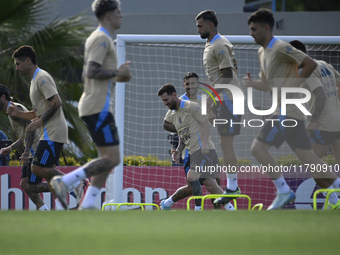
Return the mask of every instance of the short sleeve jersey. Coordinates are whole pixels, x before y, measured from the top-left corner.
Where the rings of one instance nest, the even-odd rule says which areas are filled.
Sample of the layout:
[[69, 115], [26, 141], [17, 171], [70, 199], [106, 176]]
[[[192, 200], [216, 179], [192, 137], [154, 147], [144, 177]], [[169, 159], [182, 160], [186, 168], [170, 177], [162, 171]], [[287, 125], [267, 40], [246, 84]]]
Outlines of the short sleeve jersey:
[[[201, 98], [198, 94], [196, 99], [192, 99], [190, 100], [190, 99], [186, 94], [185, 92], [180, 98], [182, 100], [189, 100], [192, 102], [195, 102], [199, 104], [201, 103]], [[165, 116], [164, 120], [168, 122], [172, 123], [172, 115], [171, 113], [175, 110], [168, 110]], [[183, 150], [182, 152], [182, 156], [183, 160], [185, 158], [186, 150]]]
[[[27, 142], [26, 135], [26, 129], [25, 131], [26, 126], [23, 125], [17, 121], [12, 119], [10, 116], [8, 116], [11, 127], [17, 137], [23, 142], [25, 147], [26, 147]], [[36, 130], [35, 132], [35, 136], [31, 147], [29, 151], [30, 151], [30, 153], [29, 157], [32, 158], [33, 158], [34, 154], [35, 151], [39, 141], [39, 130]], [[21, 107], [22, 111], [26, 112], [28, 111], [26, 107], [21, 104], [12, 102], [14, 104]]]
[[[192, 154], [196, 151], [200, 149], [202, 144], [204, 126], [203, 123], [207, 120], [207, 116], [201, 115], [201, 109], [200, 105], [194, 102], [182, 100], [179, 108], [171, 112], [171, 118], [168, 119], [172, 121], [171, 122], [175, 127], [178, 132], [178, 134], [181, 138], [185, 144], [190, 154]], [[208, 141], [209, 145], [209, 149], [215, 149], [215, 147], [211, 140], [210, 135]]]
[[[261, 70], [260, 75], [261, 78], [266, 78], [271, 88], [275, 87], [278, 88], [278, 106], [273, 115], [281, 115], [281, 108], [280, 101], [281, 95], [280, 91], [281, 87], [287, 86], [294, 78], [298, 78], [298, 68], [307, 56], [306, 54], [292, 47], [289, 43], [285, 42], [273, 37], [272, 39], [266, 48], [261, 47], [258, 52]], [[296, 119], [306, 121], [306, 116], [294, 105], [288, 103], [287, 108], [286, 116]], [[303, 96], [297, 93], [292, 96], [295, 98], [300, 98]]]
[[[201, 98], [198, 94], [196, 99], [192, 99], [190, 100], [190, 99], [186, 94], [185, 92], [180, 98], [182, 100], [189, 100], [192, 102], [195, 102], [200, 104], [201, 102]], [[172, 123], [172, 119], [171, 119], [172, 117], [171, 112], [175, 111], [173, 110], [168, 110], [164, 118], [165, 121]]]
[[[217, 33], [210, 42], [206, 42], [205, 49], [203, 55], [203, 61], [205, 69], [206, 74], [209, 79], [210, 84], [214, 87], [214, 85], [220, 83], [220, 79], [222, 78], [223, 74], [221, 70], [226, 68], [231, 67], [233, 72], [233, 78], [229, 84], [235, 85], [241, 88], [237, 78], [237, 63], [234, 52], [232, 44], [224, 37]], [[219, 94], [222, 101], [232, 100], [232, 96], [231, 92], [227, 89], [225, 89]], [[216, 100], [218, 99], [216, 96]]]
[[[45, 71], [41, 69], [37, 68], [31, 81], [30, 92], [30, 97], [34, 111], [36, 116], [41, 117], [48, 109], [50, 105], [48, 99], [54, 95], [58, 94], [57, 88], [51, 75]], [[40, 140], [52, 141], [62, 143], [68, 143], [68, 128], [65, 117], [63, 112], [62, 107], [59, 107], [53, 116], [45, 123], [44, 122], [40, 132]]]
[[[102, 79], [104, 80], [94, 79], [89, 79], [84, 75], [84, 90], [79, 102], [79, 117], [87, 116], [103, 112], [112, 112], [111, 101], [113, 95], [116, 79], [117, 78]], [[105, 28], [101, 27], [92, 32], [86, 41], [85, 46], [85, 56], [83, 69], [83, 73], [85, 74], [88, 67], [88, 63], [92, 61], [98, 63], [104, 69], [110, 70], [117, 69], [117, 60], [116, 51], [111, 36]]]
[[326, 100], [325, 105], [322, 112], [317, 120], [316, 128], [323, 131], [336, 132], [340, 132], [340, 103], [338, 99], [337, 92], [336, 80], [340, 78], [340, 74], [335, 70], [333, 66], [323, 61], [315, 61], [318, 63], [318, 67], [314, 71], [310, 77], [302, 84], [302, 87], [308, 89], [311, 93], [311, 100], [308, 102], [312, 112], [314, 112], [315, 97], [313, 93], [314, 90], [319, 87], [323, 87], [326, 96]]

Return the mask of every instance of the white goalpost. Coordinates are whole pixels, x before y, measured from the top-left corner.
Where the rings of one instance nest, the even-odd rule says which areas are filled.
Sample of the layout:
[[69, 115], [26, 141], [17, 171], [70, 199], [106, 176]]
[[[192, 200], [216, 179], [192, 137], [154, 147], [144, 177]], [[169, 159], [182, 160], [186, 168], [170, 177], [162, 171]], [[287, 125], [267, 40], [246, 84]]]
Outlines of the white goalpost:
[[[167, 110], [157, 96], [158, 89], [167, 82], [175, 85], [179, 95], [185, 93], [182, 78], [186, 72], [193, 71], [199, 75], [201, 81], [207, 82], [202, 60], [205, 41], [198, 35], [128, 35], [118, 34], [116, 42], [118, 61], [118, 66], [127, 61], [131, 61], [130, 67], [133, 77], [129, 83], [117, 83], [114, 108], [116, 123], [119, 135], [121, 163], [109, 177], [106, 183], [106, 200], [116, 203], [129, 202], [153, 202], [157, 203], [171, 193], [177, 188], [186, 183], [182, 167], [142, 166], [123, 166], [123, 156], [144, 156], [151, 155], [161, 160], [169, 160], [170, 156], [168, 152], [171, 146], [167, 138], [168, 133], [162, 127], [163, 119]], [[275, 36], [284, 41], [299, 40], [306, 44], [309, 55], [318, 60], [324, 60], [340, 71], [340, 36]], [[239, 69], [237, 74], [241, 83], [248, 70], [254, 78], [258, 78], [259, 68], [257, 53], [259, 46], [255, 44], [253, 38], [247, 35], [245, 36], [225, 36], [234, 46], [235, 53]], [[241, 128], [241, 135], [235, 138], [235, 148], [238, 158], [245, 164], [258, 165], [257, 161], [251, 156], [250, 147], [252, 141], [257, 135], [260, 128]], [[250, 177], [250, 180], [246, 180], [240, 184], [245, 186], [244, 190], [260, 200], [266, 202], [271, 201], [273, 191], [270, 181], [263, 177]], [[299, 196], [294, 208], [301, 209], [310, 209], [310, 193], [316, 189], [315, 185], [308, 174], [301, 176], [301, 180], [291, 185], [295, 185]], [[271, 97], [266, 93], [256, 91], [254, 95], [254, 106], [264, 110], [271, 102]], [[275, 157], [288, 161], [293, 153], [285, 143], [279, 150], [271, 150]], [[212, 138], [220, 158], [222, 158], [217, 131], [212, 129]], [[178, 208], [183, 208], [185, 200], [178, 204]], [[251, 116], [249, 110], [244, 116]]]

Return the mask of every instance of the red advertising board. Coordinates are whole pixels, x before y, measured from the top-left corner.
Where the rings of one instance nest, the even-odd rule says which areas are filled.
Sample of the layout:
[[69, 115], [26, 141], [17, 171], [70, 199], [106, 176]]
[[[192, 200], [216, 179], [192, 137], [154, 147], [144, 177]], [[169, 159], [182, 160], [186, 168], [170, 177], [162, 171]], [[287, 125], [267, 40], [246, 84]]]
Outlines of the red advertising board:
[[[173, 194], [178, 188], [187, 184], [182, 167], [151, 167], [145, 166], [141, 167], [132, 166], [128, 167], [124, 167], [122, 202], [131, 202], [154, 203], [159, 204], [161, 200]], [[21, 210], [26, 209], [33, 210], [37, 209], [20, 187], [21, 167], [0, 167], [0, 202], [1, 210]], [[265, 208], [272, 202], [275, 197], [275, 188], [273, 183], [267, 174], [259, 173], [238, 173], [238, 182], [243, 194], [247, 195], [251, 198], [252, 206], [258, 203], [263, 203]], [[287, 182], [296, 193], [297, 197], [295, 204], [288, 206], [288, 208], [305, 209], [311, 209], [313, 192], [317, 189], [314, 180], [307, 175], [300, 176], [295, 177], [291, 175], [286, 175]], [[54, 208], [54, 200], [49, 192], [42, 195], [44, 201], [49, 208]], [[96, 205], [99, 209], [105, 199], [105, 188], [102, 188], [102, 193], [96, 201]], [[186, 204], [187, 198], [174, 204], [173, 209], [186, 209]], [[238, 208], [247, 208], [247, 199], [241, 198], [237, 202]], [[225, 173], [221, 173], [221, 185], [223, 189], [226, 187], [227, 181]], [[68, 173], [77, 167], [58, 167], [62, 172]], [[319, 208], [324, 201], [324, 197], [321, 193], [318, 199]], [[70, 207], [75, 206], [75, 200], [70, 197]], [[205, 207], [210, 209], [213, 207], [208, 200]], [[203, 195], [208, 193], [203, 186]], [[195, 207], [192, 200], [191, 208]]]

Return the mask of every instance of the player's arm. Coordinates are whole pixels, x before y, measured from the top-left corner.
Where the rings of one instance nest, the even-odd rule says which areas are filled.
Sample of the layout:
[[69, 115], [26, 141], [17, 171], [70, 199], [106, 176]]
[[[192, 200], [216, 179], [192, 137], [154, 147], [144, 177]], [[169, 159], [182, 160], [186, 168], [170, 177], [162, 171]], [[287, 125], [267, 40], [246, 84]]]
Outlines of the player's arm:
[[210, 129], [210, 124], [208, 119], [206, 117], [206, 119], [203, 124], [204, 129], [203, 130], [203, 135], [202, 144], [201, 148], [202, 154], [207, 155], [209, 154], [209, 145]]
[[209, 152], [209, 147], [210, 127], [210, 123], [207, 117], [207, 116], [201, 114], [201, 108], [199, 104], [195, 103], [191, 103], [190, 108], [191, 113], [196, 120], [201, 123], [203, 123], [203, 135], [201, 148], [202, 154], [207, 155]]
[[302, 69], [298, 77], [298, 79], [293, 79], [292, 83], [288, 84], [289, 87], [299, 87], [301, 83], [305, 81], [312, 73], [317, 66], [317, 64], [313, 59], [308, 56], [306, 56], [306, 57], [303, 61], [300, 66]]
[[27, 131], [32, 131], [40, 127], [54, 116], [58, 109], [61, 107], [62, 103], [62, 102], [58, 94], [55, 94], [47, 99], [50, 103], [49, 107], [43, 115], [36, 118], [32, 120], [32, 121], [26, 128]]
[[[226, 68], [220, 69], [220, 70], [222, 73], [222, 77], [220, 79], [219, 84], [230, 84], [231, 80], [232, 82], [233, 76], [233, 72], [232, 67], [228, 67]], [[223, 91], [223, 88], [219, 89], [216, 89], [216, 90], [218, 94]]]
[[314, 110], [313, 112], [310, 120], [306, 127], [307, 130], [311, 132], [313, 132], [316, 128], [316, 124], [317, 120], [320, 116], [324, 108], [326, 101], [326, 95], [322, 86], [321, 86], [312, 91], [315, 97]]
[[179, 143], [176, 149], [171, 151], [173, 161], [177, 164], [181, 163], [180, 162], [180, 156], [182, 152], [185, 147], [185, 144], [179, 135]]
[[10, 154], [12, 151], [18, 148], [23, 145], [23, 141], [20, 139], [17, 140], [17, 141], [13, 143], [10, 146], [2, 148], [1, 147], [0, 154], [3, 156]]
[[93, 61], [89, 61], [85, 76], [90, 79], [95, 79], [102, 80], [117, 77], [118, 82], [119, 81], [127, 81], [131, 78], [129, 66], [129, 62], [127, 62], [121, 65], [118, 69], [112, 70], [104, 69], [100, 64]]
[[32, 146], [35, 136], [35, 130], [31, 130], [33, 131], [26, 131], [26, 144], [25, 149], [21, 157], [20, 158], [20, 163], [23, 162], [23, 164], [27, 164], [29, 163], [29, 159], [30, 149]]
[[335, 80], [337, 88], [337, 93], [339, 101], [340, 99], [340, 75], [338, 71], [334, 69], [334, 66], [333, 68], [335, 76]]
[[261, 78], [261, 80], [256, 80], [258, 81], [253, 80], [249, 72], [247, 72], [247, 76], [243, 78], [243, 82], [246, 88], [247, 87], [252, 87], [260, 91], [270, 91], [270, 87], [268, 83], [266, 78]]
[[164, 119], [163, 125], [163, 129], [170, 132], [177, 133], [177, 131], [174, 125], [171, 123], [165, 120]]
[[[12, 119], [17, 121], [21, 123], [21, 120], [28, 121], [32, 120], [32, 119], [36, 118], [35, 112], [32, 110], [33, 111], [28, 111], [26, 112], [22, 111], [21, 107], [15, 105], [15, 104], [12, 103], [11, 102], [6, 111], [6, 113], [12, 117]], [[23, 125], [26, 126], [26, 124]]]

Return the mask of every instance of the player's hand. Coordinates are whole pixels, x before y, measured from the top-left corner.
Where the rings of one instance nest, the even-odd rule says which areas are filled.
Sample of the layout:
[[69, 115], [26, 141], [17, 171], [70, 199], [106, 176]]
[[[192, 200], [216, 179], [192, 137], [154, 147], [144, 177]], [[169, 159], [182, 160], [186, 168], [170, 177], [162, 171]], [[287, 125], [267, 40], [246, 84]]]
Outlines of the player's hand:
[[209, 153], [209, 147], [208, 143], [202, 143], [201, 151], [203, 155], [208, 155]]
[[180, 162], [180, 152], [177, 150], [172, 149], [171, 151], [172, 157], [172, 159], [178, 166]]
[[207, 112], [215, 111], [214, 110], [214, 103], [211, 97], [210, 97], [208, 98], [207, 99]]
[[247, 76], [243, 77], [243, 83], [245, 86], [246, 87], [252, 87], [253, 83], [252, 77], [251, 76], [249, 72], [247, 72]]
[[17, 106], [11, 102], [10, 105], [9, 104], [6, 110], [6, 113], [12, 117], [16, 117], [19, 111]]
[[309, 122], [306, 127], [306, 130], [310, 133], [314, 133], [316, 129], [316, 122]]
[[117, 81], [120, 82], [128, 82], [131, 78], [132, 77], [130, 73], [130, 66], [129, 68], [130, 61], [127, 61], [127, 62], [123, 64], [118, 68], [117, 77]]
[[22, 162], [24, 166], [25, 165], [29, 163], [29, 152], [27, 151], [25, 151], [20, 158], [20, 166]]
[[13, 151], [12, 150], [10, 146], [2, 148], [0, 150], [0, 155], [4, 156], [9, 154]]
[[42, 120], [38, 117], [34, 119], [33, 119], [29, 125], [27, 125], [26, 130], [29, 131], [33, 131], [41, 127], [43, 124]]

